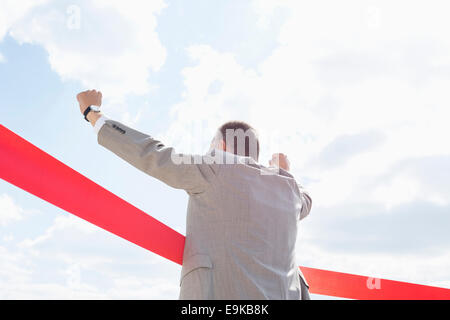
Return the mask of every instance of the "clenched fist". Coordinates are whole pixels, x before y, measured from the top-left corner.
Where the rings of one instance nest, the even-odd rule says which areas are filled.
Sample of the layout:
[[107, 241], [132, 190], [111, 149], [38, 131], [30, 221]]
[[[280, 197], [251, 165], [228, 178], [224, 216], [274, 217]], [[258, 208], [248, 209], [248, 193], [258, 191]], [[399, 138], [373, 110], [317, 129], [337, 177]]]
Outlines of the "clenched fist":
[[102, 102], [102, 93], [98, 91], [94, 90], [90, 90], [81, 92], [77, 95], [77, 99], [79, 103], [80, 107], [80, 112], [83, 114], [86, 109], [87, 108], [92, 105], [100, 107]]
[[282, 153], [276, 153], [272, 155], [272, 159], [270, 160], [269, 161], [269, 165], [272, 166], [276, 166], [285, 170], [288, 171], [290, 170], [290, 163], [286, 155]]

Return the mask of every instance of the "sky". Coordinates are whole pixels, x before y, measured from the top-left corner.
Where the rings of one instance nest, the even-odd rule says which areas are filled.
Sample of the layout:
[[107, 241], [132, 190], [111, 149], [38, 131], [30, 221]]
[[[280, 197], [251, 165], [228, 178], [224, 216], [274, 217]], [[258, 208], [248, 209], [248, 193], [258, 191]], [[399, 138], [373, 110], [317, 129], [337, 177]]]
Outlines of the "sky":
[[[235, 119], [247, 121], [259, 131], [261, 144], [261, 163], [267, 165], [272, 153], [281, 152], [288, 154], [294, 176], [311, 194], [313, 201], [312, 213], [301, 222], [297, 246], [298, 265], [450, 288], [450, 149], [448, 144], [450, 108], [450, 24], [447, 1], [397, 1], [199, 0], [186, 1], [176, 0], [129, 1], [0, 0], [0, 123], [107, 189], [178, 231], [184, 234], [187, 195], [143, 174], [97, 144], [93, 130], [80, 114], [75, 96], [78, 92], [94, 88], [103, 92], [102, 111], [110, 117], [151, 135], [185, 153], [205, 153], [217, 127], [226, 121]], [[0, 299], [178, 299], [181, 267], [61, 210], [1, 180], [0, 185]], [[328, 297], [312, 295], [315, 300]]]

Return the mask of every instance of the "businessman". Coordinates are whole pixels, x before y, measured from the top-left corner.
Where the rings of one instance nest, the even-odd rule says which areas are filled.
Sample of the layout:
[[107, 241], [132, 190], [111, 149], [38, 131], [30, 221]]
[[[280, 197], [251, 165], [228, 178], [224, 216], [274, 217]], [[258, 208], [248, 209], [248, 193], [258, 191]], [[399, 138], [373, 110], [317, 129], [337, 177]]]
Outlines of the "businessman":
[[98, 143], [142, 171], [172, 187], [185, 190], [189, 196], [186, 223], [186, 237], [180, 281], [180, 299], [309, 299], [308, 286], [297, 265], [295, 247], [298, 229], [298, 222], [310, 213], [312, 202], [310, 197], [289, 172], [289, 162], [285, 154], [274, 154], [267, 167], [258, 163], [259, 143], [256, 131], [246, 123], [239, 121], [228, 122], [221, 126], [212, 140], [210, 150], [203, 156], [181, 154], [152, 137], [110, 119], [100, 112], [102, 97], [101, 92], [90, 90], [79, 93], [77, 97], [82, 115], [94, 128], [97, 135]]

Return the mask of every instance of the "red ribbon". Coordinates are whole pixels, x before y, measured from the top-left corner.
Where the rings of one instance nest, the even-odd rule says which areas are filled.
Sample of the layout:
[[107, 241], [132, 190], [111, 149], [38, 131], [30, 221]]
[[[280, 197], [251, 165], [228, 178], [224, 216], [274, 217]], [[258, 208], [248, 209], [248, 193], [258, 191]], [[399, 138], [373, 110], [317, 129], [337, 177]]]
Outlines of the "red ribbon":
[[18, 187], [56, 206], [127, 240], [179, 264], [182, 263], [183, 252], [185, 237], [179, 233], [95, 183], [38, 148], [6, 128], [0, 125], [0, 177]]
[[[179, 264], [182, 264], [185, 237], [181, 234], [155, 219], [77, 172], [14, 133], [0, 124], [0, 177], [6, 181], [58, 207], [148, 250]], [[408, 283], [382, 279], [374, 279], [362, 276], [305, 267], [300, 267], [310, 285], [310, 292], [324, 295], [355, 299], [450, 299], [450, 289]]]
[[316, 294], [347, 298], [351, 299], [370, 300], [450, 300], [450, 289], [416, 284], [377, 278], [332, 271], [310, 268], [301, 266], [300, 267], [310, 286], [310, 292]]

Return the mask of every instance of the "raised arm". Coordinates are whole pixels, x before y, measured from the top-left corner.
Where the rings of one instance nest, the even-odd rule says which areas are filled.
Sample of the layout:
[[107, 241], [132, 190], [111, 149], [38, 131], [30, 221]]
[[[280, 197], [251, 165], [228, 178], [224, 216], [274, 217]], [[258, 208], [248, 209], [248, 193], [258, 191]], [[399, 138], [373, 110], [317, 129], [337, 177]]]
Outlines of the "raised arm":
[[[310, 213], [312, 205], [312, 200], [307, 191], [301, 186], [296, 183], [297, 185], [302, 204], [302, 206], [299, 217], [300, 221], [304, 218]], [[278, 167], [288, 171], [290, 170], [290, 163], [286, 155], [282, 153], [277, 153], [272, 155], [272, 159], [269, 161], [269, 165]]]
[[[114, 153], [135, 167], [167, 184], [172, 187], [185, 190], [190, 194], [197, 194], [205, 192], [215, 177], [215, 172], [212, 166], [205, 163], [194, 163], [192, 156], [188, 155], [179, 154], [171, 147], [167, 147], [162, 143], [148, 135], [133, 129], [119, 122], [108, 119], [99, 112], [89, 112], [86, 117], [92, 125], [97, 128], [100, 122], [102, 127], [98, 128], [98, 143]], [[90, 105], [101, 106], [101, 93], [94, 90], [82, 92], [76, 96], [80, 104], [80, 111], [83, 113]]]

